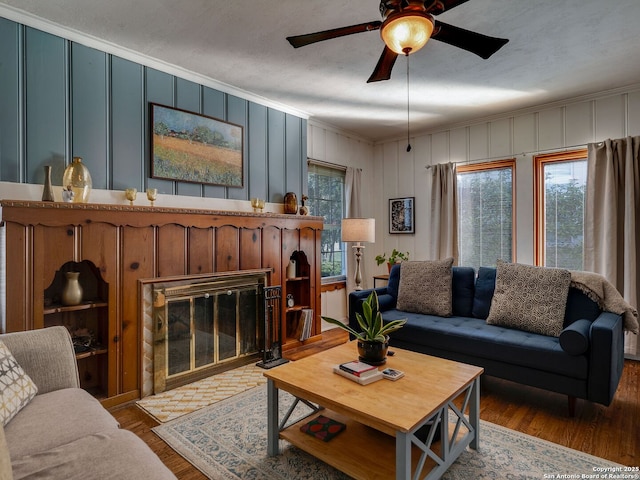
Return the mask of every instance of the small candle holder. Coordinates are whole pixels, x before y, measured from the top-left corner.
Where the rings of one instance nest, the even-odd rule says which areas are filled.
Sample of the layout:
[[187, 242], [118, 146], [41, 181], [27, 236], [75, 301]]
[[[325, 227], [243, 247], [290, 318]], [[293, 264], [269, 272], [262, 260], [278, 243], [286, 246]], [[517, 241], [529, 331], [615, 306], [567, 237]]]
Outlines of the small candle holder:
[[137, 189], [135, 188], [127, 188], [125, 191], [125, 196], [127, 200], [129, 200], [131, 206], [133, 205], [135, 200], [137, 196]]
[[265, 205], [265, 201], [264, 199], [256, 198], [252, 198], [251, 201], [251, 205], [253, 208], [254, 212], [262, 212]]
[[155, 202], [157, 198], [157, 189], [155, 188], [148, 188], [146, 191], [147, 198], [150, 202], [150, 204], [153, 208]]

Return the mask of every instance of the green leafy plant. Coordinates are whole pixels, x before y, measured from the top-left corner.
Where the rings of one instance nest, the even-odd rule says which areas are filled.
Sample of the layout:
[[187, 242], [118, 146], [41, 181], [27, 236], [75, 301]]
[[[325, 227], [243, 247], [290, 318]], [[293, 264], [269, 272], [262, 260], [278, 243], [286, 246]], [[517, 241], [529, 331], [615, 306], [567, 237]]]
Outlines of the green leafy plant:
[[349, 326], [333, 318], [322, 316], [322, 319], [343, 329], [362, 341], [386, 342], [388, 335], [404, 326], [406, 319], [396, 320], [383, 324], [382, 317], [379, 307], [378, 297], [374, 289], [372, 291], [362, 305], [363, 314], [356, 313], [356, 318], [360, 327], [363, 332], [358, 332]]
[[386, 261], [390, 264], [393, 265], [400, 260], [407, 261], [409, 258], [409, 252], [401, 252], [394, 248], [390, 255], [388, 259], [386, 257], [386, 253], [381, 254], [376, 256], [375, 259], [378, 265], [380, 265]]

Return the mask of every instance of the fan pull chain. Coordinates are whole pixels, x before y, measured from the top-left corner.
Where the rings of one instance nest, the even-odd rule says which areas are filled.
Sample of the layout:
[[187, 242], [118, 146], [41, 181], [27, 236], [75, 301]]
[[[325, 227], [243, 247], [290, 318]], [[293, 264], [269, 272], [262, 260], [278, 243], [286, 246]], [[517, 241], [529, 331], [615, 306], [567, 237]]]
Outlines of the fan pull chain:
[[409, 70], [409, 53], [408, 50], [405, 54], [406, 58], [406, 72], [407, 94], [407, 143], [406, 152], [410, 152], [412, 148], [410, 142], [410, 90], [409, 77], [410, 79]]

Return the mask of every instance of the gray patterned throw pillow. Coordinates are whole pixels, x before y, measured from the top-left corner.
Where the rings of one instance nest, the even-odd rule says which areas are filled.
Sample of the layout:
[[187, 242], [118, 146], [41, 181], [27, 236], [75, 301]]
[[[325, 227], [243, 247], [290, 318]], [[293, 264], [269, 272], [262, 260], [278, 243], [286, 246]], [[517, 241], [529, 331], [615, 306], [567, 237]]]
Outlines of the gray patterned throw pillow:
[[570, 271], [562, 269], [541, 267], [497, 261], [496, 286], [489, 314], [486, 323], [514, 328], [544, 335], [558, 337], [562, 331], [567, 299], [571, 278]]
[[12, 418], [34, 398], [37, 393], [37, 388], [31, 379], [17, 362], [13, 355], [2, 341], [0, 341], [0, 424], [6, 426]]
[[405, 261], [401, 263], [400, 278], [397, 305], [398, 310], [416, 313], [427, 314], [449, 317], [452, 313], [452, 273], [453, 257], [438, 261]]

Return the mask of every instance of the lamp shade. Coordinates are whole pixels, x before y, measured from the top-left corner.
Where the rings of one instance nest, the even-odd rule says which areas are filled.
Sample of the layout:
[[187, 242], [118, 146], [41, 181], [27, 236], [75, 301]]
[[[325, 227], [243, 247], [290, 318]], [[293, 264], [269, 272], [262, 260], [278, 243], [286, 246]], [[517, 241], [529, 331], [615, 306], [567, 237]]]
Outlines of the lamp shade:
[[342, 234], [341, 238], [343, 242], [375, 242], [375, 218], [343, 218], [341, 230]]
[[423, 47], [429, 39], [434, 29], [434, 23], [432, 18], [429, 14], [412, 11], [408, 12], [395, 13], [388, 16], [381, 27], [380, 32], [382, 38], [387, 47], [397, 54], [405, 54], [414, 53]]

